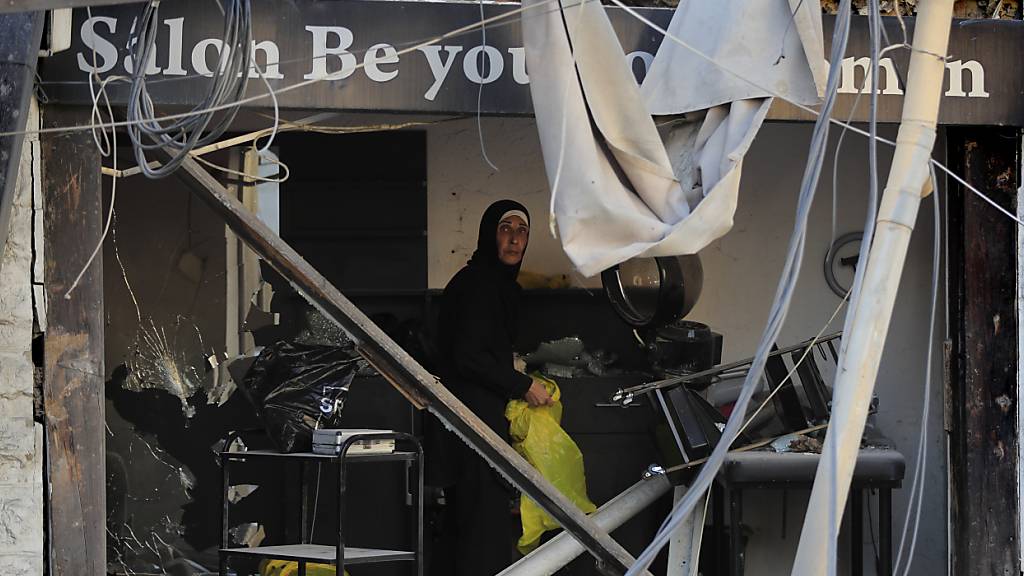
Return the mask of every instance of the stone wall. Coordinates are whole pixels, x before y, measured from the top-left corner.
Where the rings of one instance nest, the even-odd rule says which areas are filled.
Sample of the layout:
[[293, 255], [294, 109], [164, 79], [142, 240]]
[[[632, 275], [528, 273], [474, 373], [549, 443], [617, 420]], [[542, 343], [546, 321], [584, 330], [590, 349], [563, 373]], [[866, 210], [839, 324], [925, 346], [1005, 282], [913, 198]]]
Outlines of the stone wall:
[[[39, 148], [37, 135], [29, 135], [24, 141], [10, 224], [10, 234], [0, 262], [0, 566], [5, 576], [40, 576], [43, 572], [43, 427], [34, 420], [34, 393], [35, 369], [32, 358], [32, 341], [34, 330], [33, 272], [35, 264], [33, 244], [41, 241], [34, 229], [40, 230], [42, 217], [38, 173]], [[37, 126], [38, 115], [34, 104], [28, 124], [30, 128]]]

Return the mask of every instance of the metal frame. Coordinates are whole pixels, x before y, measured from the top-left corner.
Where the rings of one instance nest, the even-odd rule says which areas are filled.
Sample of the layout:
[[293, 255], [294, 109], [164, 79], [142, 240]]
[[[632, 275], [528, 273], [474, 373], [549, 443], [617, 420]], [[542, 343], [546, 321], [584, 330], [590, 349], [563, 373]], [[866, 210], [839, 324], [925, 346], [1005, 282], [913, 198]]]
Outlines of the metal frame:
[[345, 462], [348, 451], [356, 442], [362, 440], [393, 439], [411, 442], [416, 448], [417, 457], [416, 462], [418, 480], [415, 497], [417, 514], [415, 527], [416, 533], [414, 547], [416, 558], [416, 576], [423, 576], [424, 572], [423, 558], [424, 522], [423, 512], [424, 496], [423, 450], [419, 441], [411, 435], [402, 433], [383, 433], [381, 434], [365, 434], [355, 435], [347, 439], [341, 444], [340, 451], [337, 458], [339, 486], [338, 511], [339, 524], [338, 529], [338, 539], [336, 544], [337, 568], [337, 574], [344, 574], [344, 526], [346, 495], [347, 487], [345, 476]]
[[[305, 481], [306, 464], [312, 460], [325, 460], [338, 466], [338, 501], [337, 505], [338, 529], [335, 545], [335, 564], [338, 574], [345, 574], [345, 518], [347, 489], [346, 476], [346, 466], [350, 463], [369, 463], [415, 461], [417, 478], [415, 492], [413, 496], [415, 533], [412, 545], [416, 576], [424, 576], [424, 479], [423, 452], [421, 444], [414, 436], [400, 432], [381, 433], [353, 435], [340, 444], [337, 455], [324, 455], [309, 453], [296, 454], [260, 452], [229, 452], [231, 437], [225, 445], [225, 451], [220, 453], [222, 473], [221, 549], [219, 555], [219, 573], [223, 576], [228, 575], [228, 559], [237, 553], [226, 552], [230, 545], [229, 536], [229, 509], [230, 467], [232, 462], [242, 462], [255, 458], [288, 459], [297, 460], [301, 468], [301, 482], [300, 531], [302, 544], [308, 544], [312, 535], [308, 531], [308, 487]], [[391, 454], [368, 455], [351, 457], [347, 453], [358, 441], [391, 439], [411, 444], [415, 449], [412, 453], [398, 452]], [[298, 565], [298, 576], [305, 576], [307, 563], [316, 560], [315, 558], [294, 558]], [[263, 557], [275, 557], [269, 553]]]
[[[724, 510], [728, 511], [729, 518], [728, 565], [724, 573], [730, 576], [742, 575], [740, 562], [741, 552], [744, 548], [740, 527], [743, 521], [743, 490], [760, 489], [786, 490], [793, 489], [808, 489], [813, 481], [759, 482], [746, 483], [718, 480], [713, 491], [713, 539], [716, 556], [715, 563], [718, 570], [723, 569], [718, 564], [722, 557]], [[900, 488], [902, 483], [898, 481], [886, 481], [859, 480], [852, 483], [850, 501], [845, 512], [850, 522], [848, 527], [851, 531], [851, 576], [863, 576], [863, 494], [865, 490], [877, 489], [879, 493], [878, 531], [880, 576], [891, 576], [893, 572], [892, 537], [892, 490]]]
[[[629, 404], [638, 394], [685, 384], [707, 378], [713, 378], [742, 368], [751, 364], [754, 358], [748, 358], [741, 360], [716, 366], [712, 368], [701, 372], [668, 378], [621, 389], [617, 391], [610, 401], [617, 404]], [[831, 334], [807, 340], [800, 343], [775, 350], [768, 354], [769, 359], [803, 350], [809, 347], [820, 347], [824, 346], [833, 347], [832, 341], [841, 338], [843, 334], [839, 331]], [[833, 354], [838, 359], [833, 349]]]

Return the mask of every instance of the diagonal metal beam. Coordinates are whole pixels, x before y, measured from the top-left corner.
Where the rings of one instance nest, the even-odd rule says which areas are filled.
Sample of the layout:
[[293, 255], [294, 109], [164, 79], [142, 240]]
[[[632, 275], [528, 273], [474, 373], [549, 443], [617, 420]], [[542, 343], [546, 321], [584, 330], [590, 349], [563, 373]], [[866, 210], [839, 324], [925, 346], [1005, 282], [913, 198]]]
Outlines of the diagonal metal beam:
[[[596, 557], [602, 570], [611, 574], [622, 574], [635, 560], [590, 518], [584, 514], [438, 381], [374, 324], [336, 288], [292, 248], [229, 193], [221, 184], [192, 158], [188, 158], [175, 173], [205, 202], [226, 221], [233, 231], [323, 313], [343, 328], [355, 342], [358, 351], [408, 399], [418, 407], [427, 409], [441, 420], [527, 496], [537, 503]], [[161, 161], [168, 160], [161, 150]]]

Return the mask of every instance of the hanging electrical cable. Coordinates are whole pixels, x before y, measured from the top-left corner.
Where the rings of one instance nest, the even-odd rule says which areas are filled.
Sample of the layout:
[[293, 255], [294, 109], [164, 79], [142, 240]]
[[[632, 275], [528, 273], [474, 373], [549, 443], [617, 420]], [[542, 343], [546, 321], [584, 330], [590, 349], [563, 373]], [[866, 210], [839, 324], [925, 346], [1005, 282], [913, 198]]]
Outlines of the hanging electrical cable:
[[484, 68], [489, 60], [486, 55], [487, 41], [486, 33], [487, 29], [484, 7], [484, 0], [479, 0], [480, 26], [481, 38], [480, 51], [480, 55], [476, 64], [479, 71], [480, 80], [478, 84], [477, 101], [476, 120], [480, 149], [482, 157], [487, 165], [495, 172], [499, 171], [498, 167], [491, 161], [487, 153], [484, 138], [481, 114], [484, 79], [489, 73]]
[[[244, 98], [252, 56], [252, 24], [250, 0], [229, 0], [224, 8], [224, 26], [217, 64], [210, 72], [209, 92], [193, 109], [196, 113], [168, 121], [156, 117], [153, 101], [147, 87], [147, 69], [155, 55], [160, 0], [151, 0], [144, 8], [133, 37], [131, 89], [127, 109], [128, 129], [137, 162], [146, 176], [152, 178], [162, 178], [173, 172], [188, 156], [193, 148], [209, 144], [217, 140], [232, 122], [240, 107], [233, 104]], [[163, 149], [171, 154], [171, 159], [158, 167], [151, 167], [146, 157], [147, 153], [157, 149]]]
[[[778, 338], [789, 308], [802, 264], [809, 213], [823, 166], [832, 111], [835, 103], [840, 74], [840, 64], [845, 53], [850, 27], [851, 0], [842, 0], [835, 26], [825, 100], [814, 128], [807, 162], [801, 186], [794, 227], [780, 280], [766, 326], [732, 415], [722, 433], [722, 437], [685, 496], [674, 508], [663, 527], [629, 570], [626, 576], [634, 576], [646, 570], [660, 550], [667, 544], [677, 526], [690, 514], [713, 480], [722, 464], [729, 449], [743, 423], [745, 413], [755, 390], [758, 386], [771, 348]], [[617, 0], [611, 0], [617, 4], [622, 4]]]
[[[873, 239], [878, 200], [877, 118], [879, 61], [881, 49], [881, 24], [879, 0], [869, 0], [869, 34], [870, 54], [869, 79], [864, 82], [870, 95], [868, 152], [869, 180], [866, 215], [860, 251], [860, 256], [851, 290], [850, 312], [845, 319], [844, 334], [848, 334], [856, 316], [857, 300], [861, 297], [864, 274], [867, 268], [866, 262]], [[839, 520], [838, 501], [838, 488], [833, 486], [829, 494], [828, 506], [827, 575], [835, 576], [837, 569]], [[828, 445], [825, 454], [834, 470], [838, 465], [838, 447], [833, 443]], [[840, 357], [845, 355], [850, 339], [845, 339], [841, 342]], [[836, 387], [833, 386], [833, 407], [836, 401]], [[838, 480], [833, 476], [833, 483]]]
[[[910, 496], [893, 573], [898, 573], [898, 568], [904, 557], [905, 545], [909, 528], [910, 543], [902, 576], [909, 576], [919, 531], [926, 474], [926, 468], [928, 449], [928, 426], [930, 414], [931, 388], [934, 342], [934, 334], [938, 305], [940, 258], [942, 248], [941, 233], [942, 220], [939, 199], [938, 181], [933, 165], [931, 171], [934, 227], [933, 234], [933, 251], [930, 310], [928, 332], [924, 390], [921, 417], [921, 427]], [[912, 511], [914, 516], [913, 527], [910, 529], [910, 519]]]

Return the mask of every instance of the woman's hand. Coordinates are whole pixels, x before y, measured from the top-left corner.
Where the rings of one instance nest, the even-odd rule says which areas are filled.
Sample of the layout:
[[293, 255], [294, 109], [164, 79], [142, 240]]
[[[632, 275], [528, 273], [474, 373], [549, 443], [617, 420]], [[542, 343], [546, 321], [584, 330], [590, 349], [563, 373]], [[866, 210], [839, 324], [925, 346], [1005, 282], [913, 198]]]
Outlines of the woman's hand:
[[553, 399], [547, 391], [545, 384], [537, 378], [533, 378], [531, 385], [527, 392], [524, 394], [523, 399], [532, 407], [536, 407], [550, 405], [554, 403]]

